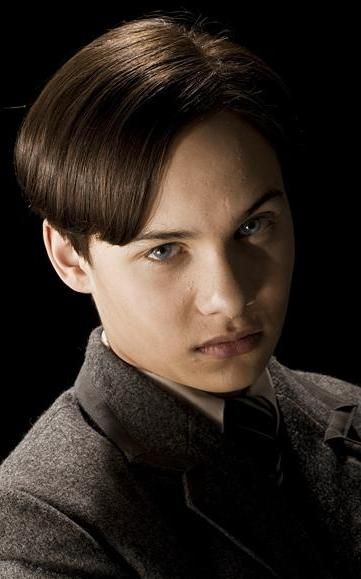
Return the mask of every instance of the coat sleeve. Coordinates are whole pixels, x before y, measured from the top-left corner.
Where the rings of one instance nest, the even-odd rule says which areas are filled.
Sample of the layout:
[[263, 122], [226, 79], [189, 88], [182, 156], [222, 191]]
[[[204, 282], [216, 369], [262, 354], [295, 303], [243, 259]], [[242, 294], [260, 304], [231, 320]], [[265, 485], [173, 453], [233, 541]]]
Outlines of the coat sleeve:
[[23, 490], [13, 489], [0, 489], [0, 579], [135, 579], [140, 577], [100, 536], [96, 536], [94, 529], [87, 529], [82, 523], [71, 518], [50, 504]]

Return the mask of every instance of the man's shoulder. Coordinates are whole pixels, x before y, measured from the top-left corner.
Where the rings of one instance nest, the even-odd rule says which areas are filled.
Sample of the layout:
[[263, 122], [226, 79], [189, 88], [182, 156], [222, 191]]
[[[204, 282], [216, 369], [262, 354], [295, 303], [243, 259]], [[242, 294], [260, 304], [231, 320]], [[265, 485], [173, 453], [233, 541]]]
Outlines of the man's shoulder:
[[44, 492], [44, 496], [56, 493], [58, 489], [61, 494], [80, 494], [86, 489], [82, 488], [86, 483], [89, 492], [89, 481], [95, 484], [98, 477], [104, 476], [105, 468], [113, 460], [119, 470], [123, 468], [125, 460], [121, 452], [86, 420], [79, 407], [72, 387], [61, 394], [53, 403], [37, 420], [20, 442], [5, 459], [0, 466], [0, 488], [15, 487], [37, 492]]
[[64, 418], [68, 415], [73, 403], [72, 387], [59, 395], [48, 408], [38, 415], [33, 423], [17, 445], [4, 460], [0, 466], [0, 475], [6, 466], [25, 453], [30, 449], [35, 449], [35, 447], [42, 448], [45, 441], [51, 442], [52, 434], [56, 436], [56, 434]]
[[72, 387], [59, 396], [54, 402], [38, 419], [22, 440], [0, 466], [0, 560], [4, 562], [0, 570], [8, 577], [48, 576], [45, 568], [65, 569], [63, 577], [68, 577], [69, 569], [74, 569], [74, 576], [86, 576], [109, 577], [128, 576], [126, 564], [120, 566], [120, 557], [112, 560], [103, 548], [104, 539], [98, 540], [98, 536], [106, 536], [109, 521], [114, 517], [122, 525], [121, 532], [125, 536], [127, 505], [121, 493], [121, 484], [116, 485], [114, 480], [117, 475], [120, 482], [127, 477], [122, 454], [87, 423], [81, 414]]
[[293, 435], [295, 433], [295, 443], [299, 443], [300, 434], [307, 432], [308, 440], [312, 435], [312, 431], [321, 443], [321, 448], [325, 450], [330, 446], [338, 454], [353, 456], [353, 468], [355, 464], [354, 458], [361, 459], [361, 389], [358, 385], [328, 374], [291, 368], [272, 357], [269, 368], [277, 398], [282, 409], [283, 417]]
[[292, 368], [281, 362], [274, 356], [272, 356], [269, 367], [273, 378], [280, 383], [285, 383], [294, 390], [305, 392], [310, 396], [317, 398], [321, 396], [326, 400], [337, 402], [341, 402], [346, 400], [357, 403], [361, 403], [361, 385], [356, 384], [330, 374], [323, 373], [296, 368]]

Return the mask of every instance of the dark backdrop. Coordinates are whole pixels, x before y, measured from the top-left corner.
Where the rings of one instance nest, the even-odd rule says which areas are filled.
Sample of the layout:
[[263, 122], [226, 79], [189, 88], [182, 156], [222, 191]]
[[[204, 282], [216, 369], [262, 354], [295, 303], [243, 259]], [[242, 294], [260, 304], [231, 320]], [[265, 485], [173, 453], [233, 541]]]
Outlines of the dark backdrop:
[[162, 4], [150, 3], [128, 7], [102, 2], [101, 6], [75, 5], [58, 5], [42, 9], [14, 6], [3, 19], [2, 42], [1, 144], [2, 220], [3, 241], [2, 248], [3, 377], [1, 391], [1, 406], [0, 460], [15, 446], [43, 410], [49, 406], [59, 393], [72, 385], [82, 361], [88, 333], [100, 322], [88, 296], [75, 293], [63, 284], [48, 261], [42, 241], [40, 220], [29, 215], [21, 199], [12, 168], [12, 152], [16, 131], [24, 113], [22, 106], [31, 104], [52, 74], [83, 45], [121, 21], [155, 9], [179, 9], [183, 6], [205, 16], [219, 20], [236, 30], [238, 41], [259, 54], [283, 76], [290, 87], [304, 128], [306, 146], [301, 158], [299, 175], [290, 194], [296, 229], [296, 265], [287, 319], [275, 354], [281, 362], [291, 367], [330, 374], [361, 385], [361, 371], [359, 362], [360, 326], [359, 281], [360, 218], [358, 212], [358, 160], [353, 152], [359, 149], [356, 123], [358, 116], [354, 97], [359, 67], [358, 36], [353, 27], [356, 16], [337, 6], [317, 14], [313, 4], [292, 2], [287, 10], [275, 9], [277, 3], [227, 4], [211, 9], [204, 3]]

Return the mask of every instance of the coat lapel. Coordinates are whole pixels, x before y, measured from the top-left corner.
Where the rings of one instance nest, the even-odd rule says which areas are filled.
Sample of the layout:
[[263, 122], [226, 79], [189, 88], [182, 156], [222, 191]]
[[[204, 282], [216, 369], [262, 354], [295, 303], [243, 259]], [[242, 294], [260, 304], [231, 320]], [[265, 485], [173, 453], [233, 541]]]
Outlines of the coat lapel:
[[318, 375], [299, 371], [293, 371], [281, 365], [273, 356], [269, 366], [280, 409], [283, 417], [284, 429], [283, 445], [288, 466], [286, 472], [285, 489], [291, 502], [297, 510], [299, 519], [302, 519], [313, 542], [324, 556], [325, 560], [332, 560], [338, 574], [347, 577], [359, 576], [361, 562], [361, 510], [360, 491], [361, 469], [361, 415], [360, 392], [357, 386], [351, 385], [345, 388], [345, 382], [330, 377], [329, 384], [322, 388], [318, 380]]

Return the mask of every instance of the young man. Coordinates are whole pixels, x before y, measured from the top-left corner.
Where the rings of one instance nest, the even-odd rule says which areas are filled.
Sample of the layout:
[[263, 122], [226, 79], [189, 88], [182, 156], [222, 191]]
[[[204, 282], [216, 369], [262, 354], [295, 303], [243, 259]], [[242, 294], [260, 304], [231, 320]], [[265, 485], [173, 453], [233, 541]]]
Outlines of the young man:
[[273, 356], [285, 319], [294, 264], [294, 232], [287, 191], [292, 125], [287, 93], [280, 79], [260, 59], [228, 39], [165, 16], [134, 20], [108, 32], [75, 55], [49, 82], [25, 119], [16, 144], [17, 177], [42, 219], [46, 253], [61, 279], [75, 291], [91, 294], [102, 324], [90, 334], [85, 360], [74, 386], [62, 394], [0, 467], [0, 576], [6, 578], [213, 578], [356, 578], [360, 563], [360, 393], [358, 387], [333, 377], [288, 369]]

